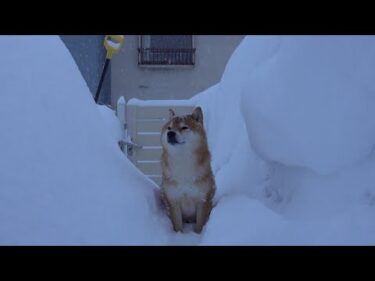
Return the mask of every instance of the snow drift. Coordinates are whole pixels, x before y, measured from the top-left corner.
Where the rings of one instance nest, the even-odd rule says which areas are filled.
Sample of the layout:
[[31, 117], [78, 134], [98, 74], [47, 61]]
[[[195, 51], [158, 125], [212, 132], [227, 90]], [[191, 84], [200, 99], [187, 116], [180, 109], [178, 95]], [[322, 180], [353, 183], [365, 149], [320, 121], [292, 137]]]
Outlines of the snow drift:
[[0, 36], [0, 79], [1, 83], [0, 122], [0, 244], [13, 245], [71, 245], [156, 244], [166, 243], [168, 227], [167, 221], [160, 215], [155, 203], [153, 191], [154, 186], [122, 154], [117, 145], [120, 128], [113, 111], [96, 105], [75, 63], [64, 45], [57, 36]]
[[374, 116], [375, 88], [372, 75], [375, 71], [375, 37], [331, 36], [282, 36], [266, 43], [275, 46], [275, 52], [249, 78], [243, 89], [244, 93], [242, 103], [252, 144], [264, 158], [286, 164], [307, 167], [321, 174], [329, 174], [362, 160], [370, 154], [375, 145], [375, 120]]
[[242, 42], [230, 59], [220, 83], [193, 98], [203, 107], [206, 115], [206, 124], [218, 189], [216, 200], [217, 206], [213, 211], [202, 241], [203, 244], [263, 244], [268, 245], [291, 244], [374, 244], [375, 225], [374, 221], [375, 167], [375, 84], [372, 77], [375, 72], [375, 36], [248, 36]]

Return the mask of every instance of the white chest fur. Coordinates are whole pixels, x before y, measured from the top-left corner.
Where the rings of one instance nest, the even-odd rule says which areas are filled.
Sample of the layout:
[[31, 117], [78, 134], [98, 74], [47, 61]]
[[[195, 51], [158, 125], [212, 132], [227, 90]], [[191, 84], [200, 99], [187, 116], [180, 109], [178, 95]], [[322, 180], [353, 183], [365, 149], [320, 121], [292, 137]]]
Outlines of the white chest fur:
[[197, 203], [205, 200], [205, 193], [195, 186], [190, 184], [176, 184], [178, 185], [169, 186], [166, 190], [167, 197], [171, 200], [178, 203], [181, 208], [182, 213], [184, 217], [196, 217]]
[[168, 198], [181, 204], [183, 214], [187, 216], [195, 215], [195, 206], [197, 202], [205, 200], [206, 196], [206, 192], [202, 188], [195, 185], [195, 181], [200, 178], [203, 172], [199, 166], [196, 163], [195, 155], [191, 149], [185, 149], [188, 147], [176, 147], [176, 149], [172, 148], [169, 152], [168, 163], [168, 167], [165, 172], [168, 177], [173, 180], [174, 185], [168, 185], [165, 189]]
[[166, 172], [169, 177], [176, 181], [180, 184], [184, 184], [193, 183], [196, 179], [200, 177], [202, 172], [197, 165], [196, 156], [194, 152], [194, 147], [190, 144], [186, 144], [182, 145], [177, 145], [174, 147], [170, 147], [168, 151], [168, 168]]
[[188, 183], [189, 184], [179, 184], [168, 187], [167, 190], [166, 189], [169, 198], [175, 200], [180, 200], [184, 198], [189, 198], [195, 200], [204, 200], [205, 198], [205, 193], [196, 186], [193, 185]]
[[172, 179], [175, 184], [172, 186], [170, 186], [168, 191], [170, 198], [177, 199], [181, 198], [184, 196], [191, 198], [204, 198], [204, 194], [194, 183], [201, 175], [202, 173], [195, 163], [195, 158], [194, 160], [191, 154], [181, 159], [171, 158], [170, 161], [170, 165], [167, 172], [168, 176]]

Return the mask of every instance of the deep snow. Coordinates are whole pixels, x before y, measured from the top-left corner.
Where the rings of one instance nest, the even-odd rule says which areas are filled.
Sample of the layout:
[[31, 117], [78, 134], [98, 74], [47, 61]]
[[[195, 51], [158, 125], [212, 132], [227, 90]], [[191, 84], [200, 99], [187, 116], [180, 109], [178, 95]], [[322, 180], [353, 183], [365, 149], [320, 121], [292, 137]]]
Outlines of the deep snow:
[[126, 158], [119, 149], [117, 143], [120, 132], [120, 126], [112, 111], [96, 105], [78, 69], [66, 48], [57, 36], [0, 36], [0, 69], [1, 91], [0, 116], [0, 244], [12, 245], [83, 244], [107, 245], [111, 244], [165, 244], [168, 238], [168, 221], [159, 213], [154, 196], [154, 185], [145, 178]]
[[110, 108], [96, 105], [68, 51], [57, 36], [0, 36], [0, 65], [1, 94], [0, 113], [0, 244], [47, 244], [144, 245], [148, 244], [221, 245], [332, 245], [375, 244], [375, 110], [375, 84], [372, 78], [375, 68], [375, 36], [249, 36], [245, 38], [229, 60], [220, 83], [197, 95], [187, 102], [202, 105], [217, 187], [215, 205], [209, 221], [201, 236], [191, 232], [191, 226], [186, 226], [186, 233], [173, 234], [170, 223], [155, 197], [155, 185], [140, 173], [123, 155], [116, 143], [122, 134], [118, 120]]
[[220, 83], [194, 98], [205, 109], [209, 140], [218, 187], [217, 205], [213, 212], [202, 240], [203, 244], [321, 245], [375, 244], [375, 220], [374, 198], [375, 190], [375, 84], [372, 76], [375, 71], [375, 36], [247, 36], [230, 59]]

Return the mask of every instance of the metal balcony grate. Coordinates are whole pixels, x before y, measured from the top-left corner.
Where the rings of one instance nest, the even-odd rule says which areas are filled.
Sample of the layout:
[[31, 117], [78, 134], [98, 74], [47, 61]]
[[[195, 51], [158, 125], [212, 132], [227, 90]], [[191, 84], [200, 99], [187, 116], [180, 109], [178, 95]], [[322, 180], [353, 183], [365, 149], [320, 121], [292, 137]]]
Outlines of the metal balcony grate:
[[139, 64], [142, 65], [194, 65], [195, 61], [195, 48], [138, 48], [139, 56]]

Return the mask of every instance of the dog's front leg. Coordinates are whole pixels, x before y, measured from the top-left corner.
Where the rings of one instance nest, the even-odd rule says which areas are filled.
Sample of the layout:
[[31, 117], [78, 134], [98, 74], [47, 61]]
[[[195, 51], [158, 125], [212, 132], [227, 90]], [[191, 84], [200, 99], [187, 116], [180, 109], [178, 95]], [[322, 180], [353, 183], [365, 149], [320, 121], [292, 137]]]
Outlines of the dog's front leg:
[[173, 226], [175, 232], [181, 231], [182, 233], [183, 228], [183, 224], [181, 208], [178, 203], [174, 202], [170, 204], [170, 213], [171, 219]]
[[196, 233], [200, 233], [202, 231], [203, 227], [207, 221], [211, 210], [211, 202], [206, 201], [202, 201], [202, 202], [197, 203], [196, 218], [196, 222], [194, 230]]

